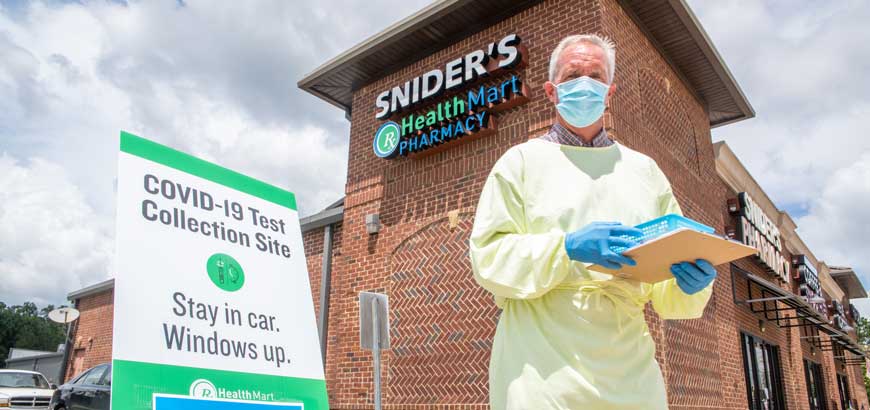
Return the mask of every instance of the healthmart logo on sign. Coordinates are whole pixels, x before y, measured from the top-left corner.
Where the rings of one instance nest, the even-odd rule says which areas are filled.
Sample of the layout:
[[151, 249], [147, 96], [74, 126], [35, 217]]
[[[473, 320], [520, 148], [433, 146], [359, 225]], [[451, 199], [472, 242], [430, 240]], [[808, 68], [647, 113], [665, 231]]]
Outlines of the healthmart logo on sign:
[[191, 384], [189, 393], [191, 397], [210, 399], [227, 399], [265, 401], [275, 401], [275, 392], [265, 392], [260, 390], [240, 389], [229, 389], [216, 387], [212, 382], [206, 379], [198, 379]]
[[[476, 50], [449, 62], [442, 68], [432, 70], [380, 93], [376, 99], [377, 119], [395, 118], [382, 124], [375, 133], [373, 147], [375, 155], [382, 158], [392, 158], [416, 154], [449, 142], [471, 136], [480, 136], [494, 129], [491, 113], [508, 109], [527, 101], [522, 82], [516, 73], [502, 80], [483, 84], [460, 92], [462, 87], [519, 67], [523, 62], [524, 51], [520, 44], [520, 37], [515, 34], [510, 34], [482, 49]], [[445, 93], [451, 94], [439, 102], [424, 109], [398, 116], [399, 112], [422, 106]]]
[[194, 397], [209, 398], [213, 398], [217, 397], [217, 390], [214, 384], [208, 380], [204, 379], [198, 379], [193, 382], [190, 387], [189, 392], [190, 396]]
[[375, 135], [373, 146], [374, 151], [377, 156], [383, 158], [390, 158], [394, 156], [399, 146], [399, 137], [401, 133], [399, 125], [393, 121], [389, 121], [380, 126]]

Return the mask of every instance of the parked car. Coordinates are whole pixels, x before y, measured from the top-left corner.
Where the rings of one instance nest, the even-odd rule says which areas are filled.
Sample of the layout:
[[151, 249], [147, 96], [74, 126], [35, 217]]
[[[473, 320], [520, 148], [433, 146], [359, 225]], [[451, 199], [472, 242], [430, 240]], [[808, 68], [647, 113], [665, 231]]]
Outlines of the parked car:
[[0, 369], [0, 408], [7, 407], [13, 409], [50, 409], [49, 404], [53, 391], [56, 387], [48, 382], [44, 375], [37, 372], [21, 370], [13, 370], [9, 369], [5, 370]]
[[54, 410], [109, 410], [112, 369], [110, 364], [102, 364], [85, 371], [60, 387], [54, 392], [49, 409]]

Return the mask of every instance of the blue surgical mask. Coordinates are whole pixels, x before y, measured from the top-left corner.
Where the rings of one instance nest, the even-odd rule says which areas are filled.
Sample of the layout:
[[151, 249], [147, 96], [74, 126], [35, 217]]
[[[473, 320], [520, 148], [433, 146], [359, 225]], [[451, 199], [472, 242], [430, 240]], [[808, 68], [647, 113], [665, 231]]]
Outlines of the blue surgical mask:
[[594, 123], [602, 116], [605, 109], [605, 99], [609, 89], [608, 85], [586, 76], [571, 80], [556, 85], [559, 102], [556, 107], [564, 120], [574, 127], [585, 127]]

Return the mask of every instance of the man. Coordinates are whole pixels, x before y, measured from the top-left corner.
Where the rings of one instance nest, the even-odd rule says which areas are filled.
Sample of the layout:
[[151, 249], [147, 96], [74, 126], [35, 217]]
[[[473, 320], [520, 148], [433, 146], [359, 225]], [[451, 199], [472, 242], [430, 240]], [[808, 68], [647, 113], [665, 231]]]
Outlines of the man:
[[552, 53], [546, 95], [557, 107], [558, 119], [546, 135], [511, 148], [497, 161], [483, 188], [470, 241], [470, 254], [476, 281], [494, 295], [502, 312], [494, 339], [490, 367], [490, 400], [492, 409], [544, 410], [549, 409], [668, 409], [664, 384], [655, 356], [655, 347], [644, 319], [643, 308], [648, 300], [663, 319], [699, 318], [711, 295], [715, 269], [706, 261], [683, 262], [670, 267], [675, 278], [652, 285], [622, 279], [587, 269], [593, 263], [616, 269], [635, 262], [609, 248], [633, 246], [640, 232], [631, 226], [669, 213], [682, 213], [666, 178], [652, 159], [611, 140], [603, 128], [602, 114], [614, 89], [615, 47], [610, 41], [593, 34], [565, 38]]

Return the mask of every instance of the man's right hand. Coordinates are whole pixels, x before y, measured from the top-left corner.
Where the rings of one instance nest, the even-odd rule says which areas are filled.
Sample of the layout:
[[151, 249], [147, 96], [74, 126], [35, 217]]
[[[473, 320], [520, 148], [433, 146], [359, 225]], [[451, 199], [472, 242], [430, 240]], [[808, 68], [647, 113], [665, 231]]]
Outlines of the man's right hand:
[[642, 233], [639, 229], [627, 226], [617, 222], [593, 222], [579, 230], [566, 234], [565, 241], [565, 248], [570, 259], [582, 262], [597, 264], [609, 269], [620, 269], [623, 264], [633, 266], [637, 263], [629, 257], [611, 251], [610, 246], [630, 248], [638, 244], [636, 240], [623, 238], [627, 236], [638, 238], [642, 237]]

